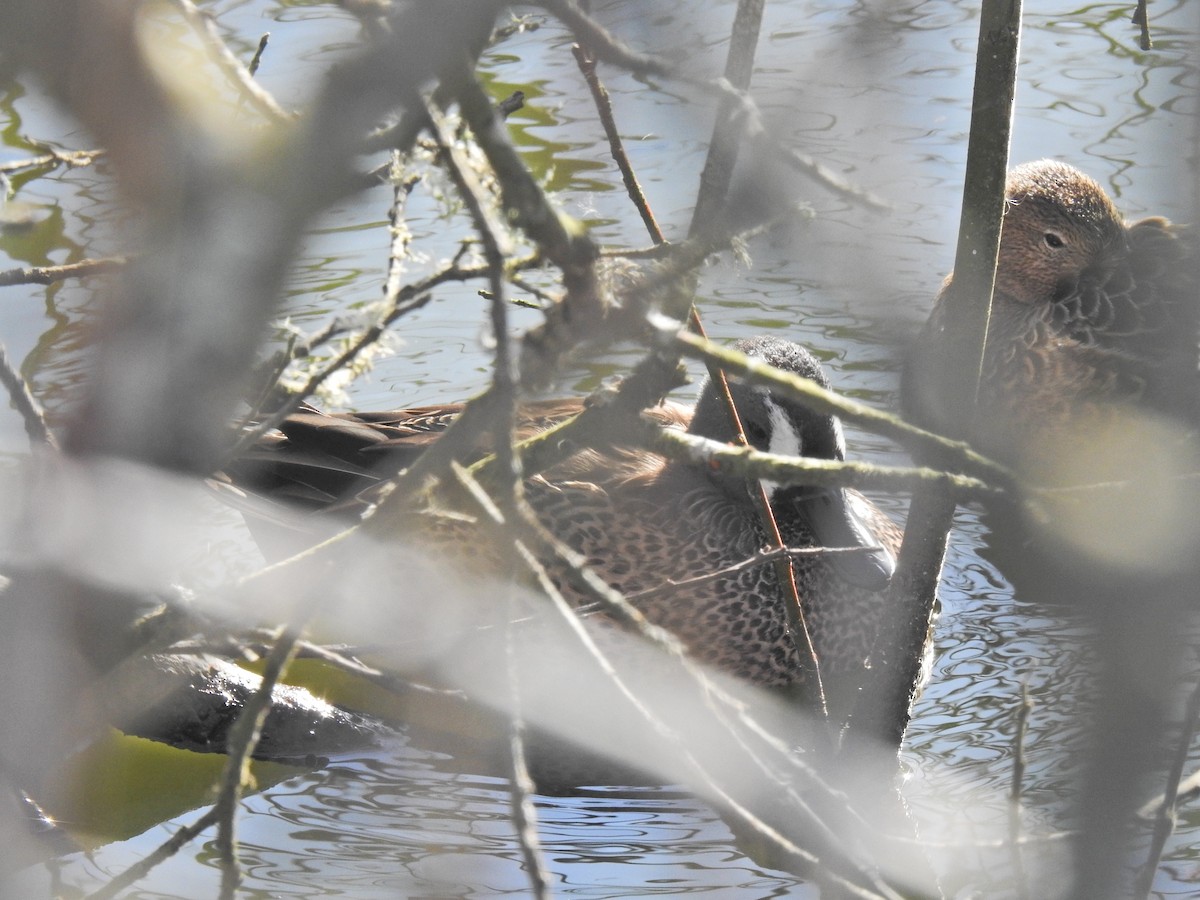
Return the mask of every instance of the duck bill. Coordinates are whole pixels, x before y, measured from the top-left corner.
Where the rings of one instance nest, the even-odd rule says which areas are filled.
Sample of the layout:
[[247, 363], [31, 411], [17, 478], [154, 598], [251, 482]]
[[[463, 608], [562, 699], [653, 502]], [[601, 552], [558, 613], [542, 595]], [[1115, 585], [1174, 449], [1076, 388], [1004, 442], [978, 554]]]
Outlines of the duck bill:
[[794, 504], [801, 512], [813, 534], [816, 545], [839, 551], [825, 555], [833, 569], [848, 583], [869, 590], [878, 591], [886, 587], [895, 571], [896, 561], [892, 553], [881, 545], [870, 524], [866, 504], [857, 494], [838, 488], [803, 487], [787, 491], [786, 501]]

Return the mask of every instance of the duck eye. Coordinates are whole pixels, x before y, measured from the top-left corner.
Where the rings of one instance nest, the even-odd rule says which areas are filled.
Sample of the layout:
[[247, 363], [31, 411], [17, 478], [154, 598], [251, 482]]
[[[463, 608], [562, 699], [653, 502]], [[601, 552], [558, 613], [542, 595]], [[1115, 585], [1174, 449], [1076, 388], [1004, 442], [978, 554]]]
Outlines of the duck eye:
[[1065, 242], [1059, 234], [1051, 231], [1043, 233], [1043, 239], [1047, 247], [1054, 249], [1059, 249], [1065, 246]]
[[744, 430], [747, 440], [754, 445], [762, 445], [767, 441], [768, 437], [767, 429], [759, 423], [751, 421], [744, 423]]

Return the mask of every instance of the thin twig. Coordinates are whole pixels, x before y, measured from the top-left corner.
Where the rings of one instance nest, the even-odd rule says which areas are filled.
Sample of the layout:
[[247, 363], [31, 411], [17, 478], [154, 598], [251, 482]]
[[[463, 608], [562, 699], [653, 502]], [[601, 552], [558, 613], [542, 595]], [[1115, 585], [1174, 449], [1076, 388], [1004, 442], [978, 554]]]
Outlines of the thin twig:
[[[333, 360], [324, 367], [311, 375], [300, 389], [291, 392], [285, 401], [268, 415], [244, 431], [227, 457], [236, 459], [289, 416], [331, 376], [354, 362], [362, 352], [379, 340], [394, 321], [420, 308], [432, 300], [432, 293], [419, 289], [436, 282], [427, 278], [421, 285], [402, 286], [400, 280], [412, 235], [403, 224], [403, 213], [406, 201], [416, 183], [416, 179], [397, 180], [389, 215], [392, 237], [381, 312], [376, 316], [376, 320]], [[300, 347], [293, 347], [287, 356], [308, 355], [317, 344], [332, 338], [344, 327], [335, 321]], [[393, 161], [394, 166], [399, 166], [398, 155]]]
[[257, 48], [250, 62], [247, 67], [248, 74], [252, 77], [256, 75], [270, 38], [270, 32], [265, 32], [260, 38]]
[[528, 293], [539, 300], [540, 304], [536, 302], [515, 297], [510, 301], [515, 305], [542, 310], [556, 301], [549, 293], [521, 278], [510, 275], [509, 279], [513, 286]]
[[1005, 489], [978, 478], [954, 474], [928, 467], [892, 466], [861, 462], [786, 456], [759, 451], [750, 447], [735, 447], [706, 438], [647, 422], [639, 422], [632, 433], [633, 441], [671, 458], [699, 464], [752, 479], [763, 479], [789, 485], [812, 485], [832, 487], [853, 487], [904, 493], [926, 484], [942, 484], [953, 488], [957, 496], [962, 500], [994, 499], [1005, 495]]
[[[213, 61], [230, 82], [239, 90], [242, 95], [266, 117], [278, 122], [289, 122], [294, 118], [281, 107], [268, 91], [254, 78], [252, 73], [229, 48], [217, 30], [212, 15], [202, 11], [189, 0], [173, 0], [177, 7], [203, 40]], [[259, 56], [265, 47], [267, 35], [259, 41], [259, 51], [252, 61], [256, 69]]]
[[[780, 558], [799, 559], [809, 559], [837, 555], [869, 553], [880, 548], [869, 546], [853, 547], [785, 547], [762, 550], [742, 561], [709, 572], [683, 579], [668, 579], [658, 585], [628, 594], [624, 598], [631, 604], [636, 605], [648, 599], [658, 599], [746, 571], [772, 564]], [[577, 614], [584, 616], [603, 610], [601, 606], [592, 604], [576, 608]]]
[[[372, 666], [353, 656], [329, 647], [302, 640], [297, 642], [296, 659], [315, 659], [370, 683], [394, 694], [421, 694], [456, 700], [465, 700], [466, 696], [461, 690], [436, 687], [420, 683], [395, 673]], [[197, 648], [198, 652], [203, 652], [203, 648]]]
[[665, 239], [647, 200], [627, 155], [614, 119], [611, 100], [606, 89], [596, 73], [596, 61], [578, 44], [573, 44], [572, 52], [593, 98], [599, 117], [610, 147], [610, 153], [620, 172], [628, 194], [643, 221], [655, 245], [662, 244]]
[[55, 165], [66, 165], [73, 168], [90, 166], [95, 160], [105, 155], [106, 151], [99, 150], [62, 151], [53, 149], [49, 152], [36, 157], [0, 163], [0, 173], [11, 173], [39, 167]]
[[244, 452], [270, 430], [276, 427], [293, 412], [327, 380], [338, 372], [354, 363], [361, 353], [379, 341], [393, 321], [409, 313], [422, 308], [433, 299], [432, 294], [425, 292], [407, 304], [393, 308], [366, 329], [338, 355], [325, 366], [311, 375], [302, 386], [291, 392], [287, 402], [243, 434], [227, 457], [234, 458]]
[[752, 384], [762, 384], [787, 397], [807, 405], [816, 412], [835, 415], [844, 420], [891, 439], [910, 449], [923, 449], [936, 451], [940, 465], [953, 464], [964, 472], [974, 475], [994, 485], [1004, 487], [1015, 486], [1018, 480], [1009, 469], [981, 455], [963, 442], [950, 440], [912, 425], [894, 415], [825, 390], [808, 380], [775, 370], [759, 361], [729, 349], [723, 348], [672, 328], [667, 339], [679, 343], [683, 355], [703, 360], [710, 360]]
[[767, 131], [751, 131], [748, 137], [757, 143], [763, 144], [788, 166], [800, 172], [841, 198], [874, 211], [889, 211], [893, 208], [887, 201], [845, 179], [814, 158], [793, 148], [784, 146]]
[[[281, 374], [291, 362], [311, 355], [321, 346], [361, 326], [361, 321], [351, 321], [351, 317], [339, 317], [326, 324], [307, 338], [292, 341], [285, 350], [279, 351], [256, 369], [255, 382], [263, 385], [264, 398], [270, 394]], [[421, 307], [432, 299], [432, 291], [440, 285], [451, 282], [464, 282], [486, 277], [488, 273], [487, 266], [460, 266], [456, 260], [440, 270], [418, 281], [401, 287], [396, 295], [395, 311], [388, 324]], [[253, 430], [243, 435], [228, 456], [234, 458], [244, 452], [309, 396], [298, 391], [289, 393], [287, 411], [279, 416], [278, 405], [272, 406], [276, 411], [269, 426], [259, 422]], [[512, 272], [538, 268], [542, 263], [536, 256], [525, 256], [509, 260], [508, 270]], [[260, 400], [253, 407], [258, 410], [264, 409], [264, 401]], [[316, 380], [318, 385], [331, 372]]]
[[1030, 696], [1028, 682], [1024, 681], [1022, 685], [1022, 696], [1016, 712], [1013, 742], [1013, 763], [1009, 797], [1009, 836], [1014, 875], [1020, 897], [1026, 900], [1030, 896], [1021, 848], [1021, 794], [1026, 768], [1026, 738], [1029, 718], [1033, 704]]
[[[227, 750], [228, 758], [218, 785], [217, 801], [213, 809], [217, 816], [217, 831], [215, 846], [222, 874], [220, 897], [224, 900], [232, 900], [241, 881], [241, 873], [237, 857], [236, 814], [244, 786], [249, 782], [251, 757], [261, 735], [263, 725], [271, 709], [273, 690], [296, 651], [296, 645], [300, 632], [296, 625], [283, 628], [267, 660], [259, 687], [247, 701], [229, 733]], [[315, 590], [310, 596], [320, 596]]]
[[619, 248], [605, 247], [600, 250], [600, 258], [604, 259], [649, 260], [657, 260], [666, 258], [672, 251], [672, 244], [658, 244], [642, 248]]
[[[489, 270], [491, 323], [495, 345], [492, 393], [495, 397], [495, 444], [504, 476], [499, 508], [492, 513], [502, 522], [515, 514], [521, 491], [521, 464], [513, 449], [516, 399], [515, 366], [508, 329], [505, 284], [505, 260], [509, 252], [508, 242], [473, 172], [468, 168], [445, 132], [438, 112], [429, 105], [429, 128], [438, 146], [440, 158], [466, 207], [481, 241]], [[523, 720], [511, 625], [506, 631], [506, 657], [512, 703], [509, 724], [510, 771], [512, 782], [511, 807], [518, 838], [534, 898], [549, 897], [549, 878], [543, 860], [538, 839], [536, 810], [532, 801], [533, 784], [526, 765]], [[511, 563], [507, 578], [502, 579], [507, 589], [510, 610], [515, 608], [515, 556], [506, 554]], [[460, 479], [466, 478], [465, 471], [456, 466], [455, 473]]]
[[26, 432], [32, 444], [46, 446], [54, 450], [58, 449], [57, 440], [46, 424], [43, 413], [32, 395], [26, 382], [11, 364], [4, 346], [0, 344], [0, 382], [8, 391], [12, 405], [21, 415]]
[[48, 285], [68, 278], [83, 277], [99, 274], [104, 274], [122, 269], [127, 263], [127, 258], [118, 257], [87, 259], [74, 263], [57, 266], [18, 268], [0, 271], [0, 286], [10, 286], [22, 284], [37, 284]]
[[[532, 895], [540, 900], [551, 896], [549, 876], [546, 869], [538, 835], [536, 808], [532, 799], [535, 789], [526, 761], [525, 723], [523, 718], [518, 674], [516, 670], [516, 653], [512, 624], [506, 631], [506, 657], [512, 707], [509, 722], [509, 755], [512, 792], [510, 805], [526, 872], [530, 878]], [[516, 597], [510, 597], [514, 604]]]
[[1024, 776], [1026, 768], [1025, 741], [1028, 725], [1028, 720], [1033, 704], [1030, 696], [1027, 682], [1023, 682], [1021, 701], [1017, 708], [1013, 741], [1013, 764], [1009, 795], [1010, 802], [1015, 806], [1019, 806]]
[[383, 301], [390, 310], [398, 307], [403, 286], [401, 278], [404, 271], [404, 261], [408, 259], [412, 236], [405, 219], [407, 200], [419, 180], [417, 176], [402, 178], [401, 157], [397, 151], [393, 151], [389, 176], [393, 184], [393, 201], [389, 209], [389, 232], [391, 236], [387, 270], [383, 291]]
[[571, 30], [579, 43], [585, 47], [590, 56], [620, 67], [641, 76], [675, 77], [675, 71], [661, 58], [637, 52], [603, 27], [600, 23], [590, 16], [573, 0], [543, 0], [539, 4], [556, 17]]
[[201, 816], [197, 821], [176, 831], [169, 839], [120, 873], [99, 889], [87, 895], [86, 900], [110, 900], [145, 877], [159, 864], [167, 860], [217, 822], [219, 813], [214, 807]]
[[[739, 98], [724, 96], [719, 99], [714, 126], [701, 176], [697, 200], [689, 230], [689, 236], [710, 231], [718, 227], [725, 217], [719, 212], [725, 207], [743, 135], [742, 130], [734, 127], [736, 114], [742, 105]], [[739, 0], [732, 27], [724, 74], [733, 87], [744, 94], [750, 89], [763, 14], [764, 0]]]
[[1149, 896], [1167, 839], [1173, 831], [1177, 820], [1177, 811], [1183, 774], [1197, 729], [1200, 724], [1200, 681], [1198, 681], [1189, 696], [1180, 732], [1167, 778], [1163, 797], [1155, 818], [1154, 830], [1145, 863], [1139, 872], [1134, 897]]
[[543, 254], [563, 271], [563, 279], [569, 296], [576, 295], [578, 304], [585, 307], [596, 304], [598, 296], [594, 264], [598, 251], [585, 230], [557, 212], [509, 139], [487, 95], [472, 71], [466, 70], [458, 74], [455, 89], [463, 118], [471, 128], [477, 142], [494, 170], [501, 189], [502, 202], [513, 223], [535, 241]]
[[574, 0], [542, 0], [538, 3], [561, 20], [573, 33], [580, 44], [595, 58], [626, 69], [642, 77], [658, 76], [671, 78], [716, 96], [729, 107], [729, 122], [742, 136], [756, 143], [847, 200], [875, 210], [889, 208], [885, 202], [865, 191], [850, 184], [810, 158], [786, 147], [765, 128], [758, 107], [750, 97], [724, 77], [716, 79], [699, 79], [691, 77], [657, 57], [636, 52], [605, 29], [597, 21], [586, 14]]

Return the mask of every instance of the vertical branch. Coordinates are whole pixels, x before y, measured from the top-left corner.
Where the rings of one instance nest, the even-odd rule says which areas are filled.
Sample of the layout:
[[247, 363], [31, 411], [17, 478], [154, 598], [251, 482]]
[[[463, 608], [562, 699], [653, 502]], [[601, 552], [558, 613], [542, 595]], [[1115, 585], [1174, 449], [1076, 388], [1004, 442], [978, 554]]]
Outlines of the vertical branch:
[[1138, 1], [1131, 19], [1132, 23], [1140, 27], [1139, 36], [1139, 46], [1141, 50], [1148, 51], [1153, 48], [1153, 44], [1149, 30], [1148, 13], [1148, 0], [1138, 0]]
[[[739, 133], [728, 127], [739, 105], [737, 98], [725, 93], [720, 106], [691, 228], [693, 234], [717, 228], [716, 217], [710, 217], [708, 211], [724, 203], [738, 151]], [[774, 564], [784, 597], [790, 632], [805, 676], [799, 698], [810, 706], [812, 712], [824, 716], [826, 709], [824, 691], [814, 647], [805, 622], [791, 560], [781, 556]], [[751, 77], [764, 4], [763, 0], [740, 0], [735, 18], [725, 76], [738, 90], [747, 90]], [[662, 237], [628, 165], [611, 119], [607, 97], [594, 74], [591, 53], [575, 53], [597, 104], [616, 159], [653, 239], [659, 244]], [[723, 372], [710, 365], [709, 375], [719, 394], [723, 397], [738, 443], [743, 446], [748, 445]], [[773, 546], [782, 547], [783, 541], [764, 489], [758, 485], [758, 503], [763, 522]], [[693, 304], [689, 313], [692, 330], [704, 338], [705, 332], [697, 311]], [[694, 293], [694, 275], [691, 289], [683, 293], [690, 305]], [[560, 7], [557, 11], [561, 17], [566, 10]], [[579, 26], [578, 16], [571, 16]]]
[[[963, 204], [952, 289], [946, 311], [946, 383], [954, 385], [958, 395], [950, 400], [953, 420], [969, 425], [973, 416], [987, 332], [1003, 214], [1005, 178], [1018, 62], [1021, 0], [985, 0], [981, 15]], [[908, 723], [911, 701], [919, 685], [925, 643], [932, 617], [940, 573], [955, 504], [948, 484], [937, 483], [914, 494], [898, 566], [889, 589], [889, 606], [902, 617], [885, 631], [873, 659], [871, 673], [849, 730], [881, 738], [889, 748], [898, 748]]]
[[549, 878], [540, 849], [536, 810], [532, 799], [534, 784], [527, 765], [525, 735], [526, 731], [522, 707], [519, 674], [516, 663], [517, 649], [515, 645], [512, 622], [518, 621], [516, 598], [513, 594], [513, 578], [506, 582], [510, 594], [508, 607], [510, 624], [506, 629], [506, 657], [512, 704], [509, 726], [509, 746], [510, 776], [512, 791], [510, 804], [526, 871], [530, 879], [533, 896], [539, 900], [550, 897]]
[[295, 653], [300, 633], [296, 627], [289, 626], [281, 630], [268, 658], [260, 687], [245, 705], [229, 734], [228, 759], [220, 781], [217, 803], [214, 808], [217, 820], [217, 833], [215, 845], [222, 872], [220, 896], [223, 900], [232, 900], [242, 879], [236, 849], [236, 813], [243, 789], [249, 778], [250, 759], [261, 735], [263, 725], [270, 711], [273, 690]]
[[1033, 705], [1030, 696], [1027, 680], [1022, 686], [1022, 698], [1016, 712], [1015, 731], [1013, 739], [1013, 763], [1009, 799], [1009, 835], [1013, 864], [1013, 871], [1020, 897], [1024, 900], [1030, 897], [1020, 845], [1021, 819], [1021, 791], [1026, 768], [1025, 743], [1028, 726], [1028, 719]]
[[[504, 265], [510, 248], [504, 237], [505, 233], [486, 202], [486, 195], [471, 169], [460, 157], [444, 128], [437, 110], [431, 104], [427, 108], [430, 129], [438, 146], [443, 163], [479, 234], [488, 270], [490, 294], [490, 318], [495, 346], [493, 385], [491, 390], [496, 410], [495, 443], [505, 497], [515, 499], [519, 491], [521, 478], [519, 460], [513, 449], [516, 394], [516, 363], [508, 331], [507, 308], [508, 304]], [[459, 81], [476, 86], [472, 72], [468, 70], [458, 74]]]
[[[1196, 696], [1188, 697], [1186, 712], [1179, 709], [1178, 687], [1195, 624], [1195, 574], [1165, 580], [1148, 571], [1136, 575], [1102, 566], [1080, 579], [1077, 566], [1068, 572], [1069, 598], [1090, 612], [1097, 629], [1091, 650], [1098, 670], [1092, 686], [1098, 699], [1089, 729], [1088, 754], [1076, 796], [1076, 815], [1082, 827], [1074, 858], [1074, 900], [1103, 900], [1146, 895], [1157, 871], [1159, 846], [1169, 832], [1168, 812], [1162, 812], [1149, 836], [1137, 817], [1147, 775], [1166, 774], [1168, 803], [1177, 789], [1178, 756], [1189, 743], [1185, 736], [1178, 737], [1173, 760], [1167, 737], [1182, 719], [1184, 731], [1194, 726]], [[1174, 148], [1178, 155], [1190, 158], [1192, 184], [1179, 186], [1191, 203], [1191, 222], [1200, 212], [1200, 179], [1195, 152], [1197, 136], [1196, 95], [1191, 98], [1193, 133]], [[1130, 861], [1143, 851], [1149, 837], [1150, 854], [1140, 872], [1131, 873]], [[1124, 521], [1109, 523], [1109, 541], [1121, 542]], [[1190, 6], [1193, 43], [1200, 23], [1200, 8]], [[1200, 55], [1200, 44], [1191, 47], [1193, 72]], [[1194, 257], [1186, 262], [1196, 277], [1200, 261]]]
[[947, 383], [955, 385], [947, 399], [949, 420], [963, 423], [965, 432], [973, 422], [988, 328], [1003, 216], [1006, 175], [1019, 51], [1021, 0], [985, 0], [982, 9], [963, 202], [954, 267], [954, 276], [946, 312], [946, 366], [952, 377]]
[[[741, 130], [733, 127], [735, 114], [740, 107], [735, 98], [723, 94], [720, 101], [689, 232], [690, 237], [715, 232], [722, 217], [719, 212], [725, 203], [739, 151]], [[773, 564], [784, 595], [785, 610], [798, 657], [806, 673], [807, 688], [800, 696], [819, 717], [826, 715], [826, 704], [819, 664], [800, 600], [792, 560], [782, 556]], [[726, 62], [725, 77], [736, 90], [747, 91], [750, 85], [764, 8], [764, 0], [739, 0], [731, 32], [730, 46]], [[729, 391], [725, 373], [715, 366], [708, 365], [709, 376], [724, 402], [740, 446], [748, 446], [739, 415]], [[772, 547], [781, 548], [784, 543], [764, 488], [759, 483], [754, 495]], [[688, 322], [692, 330], [706, 340], [707, 335], [694, 304]]]
[[1024, 683], [1022, 687], [1022, 699], [1016, 713], [1016, 725], [1013, 742], [1013, 770], [1010, 785], [1010, 800], [1014, 808], [1020, 804], [1021, 788], [1026, 767], [1025, 750], [1025, 737], [1027, 732], [1028, 718], [1032, 708], [1032, 703], [1029, 693], [1028, 684]]
[[270, 32], [264, 32], [260, 39], [254, 54], [250, 62], [247, 67], [248, 74], [252, 77], [256, 75], [270, 38]]
[[[739, 132], [729, 127], [737, 104], [732, 98], [724, 95], [719, 108], [691, 227], [693, 236], [703, 229], [716, 230], [714, 210], [724, 203], [738, 151]], [[823, 716], [826, 711], [824, 690], [814, 646], [805, 621], [791, 560], [781, 555], [772, 563], [785, 596], [784, 600], [790, 631], [806, 676], [801, 698], [811, 706], [811, 711]], [[609, 97], [595, 73], [595, 57], [576, 44], [573, 52], [592, 94], [610, 145], [612, 155], [620, 170], [627, 189], [655, 244], [662, 244], [664, 239], [625, 153], [613, 119]], [[742, 91], [749, 87], [763, 10], [763, 0], [743, 0], [738, 4], [725, 76]], [[709, 377], [723, 399], [739, 446], [748, 446], [724, 373], [716, 366], [708, 365]], [[759, 484], [754, 494], [772, 546], [782, 548], [784, 543], [764, 488]], [[708, 338], [695, 305], [690, 309], [690, 328], [699, 335]]]
[[1200, 721], [1200, 680], [1191, 691], [1176, 745], [1176, 752], [1171, 764], [1164, 795], [1156, 813], [1153, 833], [1145, 862], [1139, 872], [1136, 886], [1132, 896], [1140, 898], [1149, 895], [1167, 839], [1173, 831], [1177, 820], [1177, 807], [1180, 785], [1193, 739]]
[[[495, 398], [494, 442], [500, 486], [498, 520], [511, 523], [517, 520], [522, 491], [521, 461], [514, 448], [517, 398], [516, 365], [508, 330], [505, 263], [509, 250], [502, 231], [486, 201], [485, 193], [448, 138], [435, 108], [429, 106], [430, 127], [445, 165], [482, 241], [490, 282], [490, 316], [495, 346], [492, 394]], [[512, 791], [511, 806], [514, 823], [535, 898], [549, 897], [549, 880], [539, 848], [536, 811], [532, 801], [533, 783], [526, 764], [523, 718], [519, 678], [516, 666], [512, 623], [517, 622], [516, 549], [505, 553], [508, 569], [500, 583], [505, 586], [508, 602], [501, 607], [509, 612], [506, 634], [506, 656], [512, 703], [509, 724], [509, 759]], [[469, 72], [461, 77], [472, 78]]]
[[[725, 203], [738, 154], [741, 130], [733, 127], [735, 114], [740, 107], [735, 97], [723, 95], [720, 101], [689, 232], [690, 237], [716, 233], [722, 218], [719, 211]], [[825, 717], [827, 708], [819, 664], [800, 600], [792, 559], [781, 555], [773, 564], [784, 596], [783, 600], [790, 631], [805, 678], [798, 699], [819, 717]], [[724, 76], [739, 91], [747, 91], [752, 77], [765, 0], [739, 0], [731, 33], [730, 46]], [[708, 373], [727, 410], [739, 445], [748, 446], [739, 415], [729, 391], [725, 373], [715, 366], [708, 365]], [[784, 543], [764, 488], [759, 484], [754, 494], [761, 518], [772, 546], [780, 549]], [[708, 338], [694, 304], [690, 312], [689, 325], [701, 338]]]
[[[1194, 626], [1195, 585], [1167, 585], [1150, 578], [1130, 578], [1110, 569], [1082, 578], [1062, 591], [1066, 598], [1085, 607], [1096, 629], [1089, 648], [1097, 666], [1092, 681], [1094, 711], [1087, 730], [1087, 752], [1074, 796], [1074, 813], [1080, 825], [1074, 851], [1072, 900], [1107, 900], [1146, 895], [1133, 892], [1134, 883], [1145, 877], [1153, 880], [1158, 858], [1148, 859], [1140, 874], [1130, 869], [1134, 854], [1143, 853], [1148, 835], [1136, 813], [1143, 802], [1146, 778], [1167, 773], [1168, 803], [1174, 791], [1176, 763], [1169, 759], [1167, 734], [1175, 730], [1179, 712], [1176, 701], [1180, 661]], [[1159, 818], [1155, 830], [1169, 827]]]
[[[714, 226], [721, 217], [718, 213], [725, 201], [738, 154], [742, 131], [732, 126], [734, 115], [738, 108], [736, 99], [722, 95], [718, 108], [714, 130], [702, 175], [700, 187], [689, 233], [692, 237]], [[730, 45], [724, 76], [735, 89], [742, 91], [749, 89], [764, 7], [765, 0], [739, 0], [732, 29]]]

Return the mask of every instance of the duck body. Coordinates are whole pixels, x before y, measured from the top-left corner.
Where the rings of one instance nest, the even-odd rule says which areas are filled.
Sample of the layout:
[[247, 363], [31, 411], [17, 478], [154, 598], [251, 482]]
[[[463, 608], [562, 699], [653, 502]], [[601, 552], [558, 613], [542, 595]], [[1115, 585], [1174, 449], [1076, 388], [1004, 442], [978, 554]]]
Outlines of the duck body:
[[1031, 443], [1086, 423], [1101, 424], [1118, 408], [1134, 406], [1182, 419], [1193, 418], [1197, 383], [1197, 293], [1194, 240], [1188, 232], [1157, 217], [1126, 224], [1100, 185], [1066, 163], [1044, 160], [1016, 167], [1006, 181], [1006, 205], [988, 338], [982, 367], [977, 412], [973, 428], [949, 417], [943, 395], [952, 376], [942, 367], [946, 300], [953, 292], [953, 275], [944, 284], [906, 368], [903, 395], [906, 412], [925, 426], [974, 439], [984, 450], [1011, 462]]
[[1127, 224], [1098, 183], [1067, 164], [1045, 160], [1019, 166], [1009, 174], [993, 302], [975, 410], [955, 413], [953, 380], [964, 376], [946, 363], [949, 335], [945, 326], [948, 304], [955, 301], [953, 276], [947, 279], [905, 368], [902, 397], [907, 417], [933, 430], [970, 441], [978, 450], [1010, 466], [1023, 489], [1016, 504], [988, 508], [988, 556], [1014, 586], [1046, 600], [1147, 595], [1149, 585], [1194, 584], [1200, 532], [1193, 513], [1200, 498], [1188, 475], [1196, 466], [1200, 298], [1194, 232], [1156, 217]]
[[[767, 561], [743, 566], [770, 543], [745, 480], [629, 447], [583, 451], [526, 481], [525, 495], [544, 527], [574, 550], [610, 585], [625, 594], [652, 622], [675, 632], [695, 658], [756, 684], [771, 687], [791, 685], [803, 677], [775, 567]], [[794, 575], [827, 690], [849, 700], [878, 639], [887, 588], [902, 532], [886, 515], [855, 491], [765, 485], [786, 546], [799, 548], [834, 547], [842, 552], [799, 557]], [[308, 409], [300, 411], [229, 472], [234, 483], [251, 492], [296, 503], [320, 517], [355, 509], [355, 499], [433, 445], [461, 409], [459, 405], [331, 416]], [[757, 449], [843, 460], [841, 424], [755, 387], [733, 382], [731, 390], [749, 440]], [[695, 409], [666, 403], [644, 413], [658, 423], [723, 442], [734, 434], [714, 391], [706, 386]], [[768, 337], [740, 343], [739, 350], [828, 386], [817, 360], [799, 346]], [[535, 433], [579, 411], [579, 401], [537, 401], [520, 409], [520, 433]], [[585, 603], [566, 571], [549, 563], [555, 585], [578, 606]], [[452, 553], [463, 535], [433, 529], [433, 540]]]
[[[731, 493], [720, 481], [675, 465], [660, 465], [651, 471], [607, 484], [534, 481], [527, 493], [544, 524], [552, 524], [556, 535], [584, 557], [590, 567], [634, 602], [650, 620], [679, 636], [696, 659], [762, 686], [783, 687], [799, 679], [801, 671], [775, 567], [768, 563], [735, 569], [771, 544], [746, 490]], [[878, 609], [887, 581], [882, 569], [848, 573], [827, 557], [800, 558], [794, 569], [808, 627], [826, 681], [836, 681], [863, 670], [877, 635]], [[856, 512], [871, 537], [861, 546], [878, 545], [890, 562], [898, 551], [900, 533], [894, 524], [859, 495], [853, 499], [867, 513]], [[802, 507], [781, 515], [779, 501], [774, 505], [783, 540], [788, 547], [812, 548], [825, 545]], [[560, 588], [568, 584], [565, 572], [554, 573]], [[716, 576], [701, 583], [687, 584], [700, 576]]]

